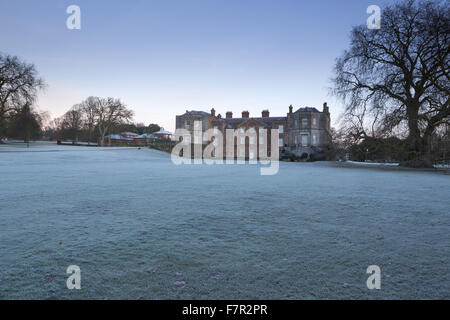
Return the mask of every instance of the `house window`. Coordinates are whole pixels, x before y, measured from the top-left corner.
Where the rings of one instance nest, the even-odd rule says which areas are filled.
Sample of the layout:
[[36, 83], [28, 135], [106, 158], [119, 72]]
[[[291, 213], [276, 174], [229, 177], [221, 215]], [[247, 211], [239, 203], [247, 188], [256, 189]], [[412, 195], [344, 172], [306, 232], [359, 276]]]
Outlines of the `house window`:
[[249, 156], [249, 157], [252, 161], [254, 158], [254, 152], [252, 151], [250, 151]]
[[186, 120], [185, 123], [186, 128], [188, 126], [190, 126], [190, 120]]
[[307, 145], [308, 147], [308, 135], [302, 135], [301, 138], [301, 142], [302, 146], [306, 147]]
[[294, 144], [297, 145], [298, 143], [298, 136], [295, 136], [294, 140]]
[[251, 136], [249, 138], [249, 144], [253, 145], [254, 143], [254, 138], [255, 137]]
[[259, 144], [262, 145], [265, 143], [264, 135], [260, 134], [259, 137]]
[[195, 144], [199, 144], [200, 142], [200, 140], [198, 136], [194, 136], [194, 142]]
[[299, 126], [299, 120], [297, 119], [295, 119], [295, 127], [298, 128]]
[[245, 144], [245, 137], [240, 137], [240, 144], [243, 144], [241, 145]]
[[245, 131], [245, 130], [242, 126], [240, 129], [241, 134], [242, 133], [246, 132]]
[[307, 126], [308, 124], [308, 119], [307, 118], [303, 118], [302, 121], [302, 126]]
[[184, 139], [185, 139], [187, 143], [191, 143], [191, 137], [189, 136], [185, 136]]
[[312, 145], [316, 145], [317, 143], [317, 135], [315, 134], [313, 135], [312, 136]]
[[313, 126], [316, 126], [317, 124], [317, 119], [315, 118], [313, 118], [312, 121]]
[[283, 140], [281, 137], [279, 140], [279, 147], [282, 147], [283, 145]]
[[245, 149], [243, 148], [239, 148], [239, 153], [240, 157], [244, 157], [245, 155]]
[[284, 133], [284, 126], [283, 125], [279, 125], [278, 127], [279, 133]]
[[251, 127], [249, 130], [250, 133], [254, 133], [255, 131], [254, 127]]

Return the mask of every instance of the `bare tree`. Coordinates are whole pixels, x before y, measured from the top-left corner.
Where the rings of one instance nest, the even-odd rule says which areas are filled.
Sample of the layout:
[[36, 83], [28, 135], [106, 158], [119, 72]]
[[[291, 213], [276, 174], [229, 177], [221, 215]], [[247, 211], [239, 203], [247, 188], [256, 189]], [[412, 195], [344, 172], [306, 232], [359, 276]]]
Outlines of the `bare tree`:
[[409, 145], [413, 155], [419, 158], [419, 162], [415, 161], [413, 165], [431, 166], [428, 155], [430, 140], [435, 130], [441, 125], [447, 123], [450, 112], [450, 81], [449, 77], [450, 71], [449, 55], [450, 47], [450, 4], [445, 1], [421, 1], [409, 0], [384, 8], [382, 16], [382, 24], [380, 30], [370, 30], [365, 26], [357, 26], [352, 31], [350, 48], [337, 61], [335, 69], [334, 92], [345, 101], [347, 115], [363, 115], [362, 110], [376, 116], [374, 127], [386, 131], [393, 130], [403, 123], [407, 123]]
[[22, 61], [16, 56], [5, 55], [0, 53], [0, 139], [5, 136], [6, 124], [6, 120], [8, 116], [14, 109], [18, 110], [22, 109], [24, 105], [31, 105], [34, 101], [36, 99], [37, 91], [44, 87], [44, 82], [38, 75], [34, 65]]
[[81, 110], [83, 114], [85, 121], [85, 126], [88, 132], [88, 143], [90, 143], [92, 139], [92, 136], [94, 132], [96, 124], [96, 116], [97, 112], [96, 111], [98, 98], [94, 97], [88, 97], [86, 100], [81, 103]]
[[29, 104], [26, 104], [20, 108], [15, 109], [9, 120], [8, 135], [14, 137], [22, 139], [25, 143], [29, 143], [31, 139], [36, 139], [40, 137], [41, 133], [43, 118], [41, 114], [30, 106]]
[[62, 119], [62, 129], [66, 131], [71, 137], [73, 139], [73, 143], [78, 143], [78, 141], [79, 135], [83, 127], [83, 115], [82, 110], [79, 105], [74, 105], [69, 111], [65, 113]]
[[124, 122], [130, 121], [133, 117], [133, 111], [128, 109], [119, 99], [109, 98], [94, 98], [93, 100], [95, 107], [95, 121], [99, 134], [100, 143], [103, 145], [106, 134], [110, 132], [113, 127]]

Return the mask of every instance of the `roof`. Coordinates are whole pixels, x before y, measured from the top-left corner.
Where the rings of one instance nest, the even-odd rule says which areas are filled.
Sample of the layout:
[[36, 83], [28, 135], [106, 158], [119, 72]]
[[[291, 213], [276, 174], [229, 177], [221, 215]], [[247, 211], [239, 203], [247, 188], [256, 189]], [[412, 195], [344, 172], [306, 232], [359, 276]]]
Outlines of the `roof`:
[[161, 130], [157, 132], [152, 133], [155, 135], [172, 135], [172, 132], [167, 131], [163, 130]]
[[151, 134], [143, 133], [145, 134], [135, 136], [134, 138], [138, 138], [136, 139], [142, 138], [140, 139], [145, 138], [153, 138], [154, 136], [155, 135]]
[[105, 139], [117, 140], [132, 141], [133, 141], [133, 138], [126, 138], [122, 136], [119, 134], [110, 134], [112, 135], [105, 136]]
[[131, 132], [122, 132], [121, 135], [137, 136], [138, 136], [138, 134]]
[[187, 110], [185, 114], [186, 115], [198, 115], [205, 116], [209, 116], [212, 114], [202, 111], [194, 111], [196, 110], [189, 111]]
[[253, 117], [255, 118], [249, 117], [251, 118], [222, 118], [211, 121], [214, 122], [225, 122], [227, 127], [228, 128], [232, 128], [233, 126], [242, 124], [250, 120], [253, 120], [259, 122], [263, 125], [267, 127], [271, 127], [273, 122], [284, 121], [286, 121], [286, 117]]
[[305, 108], [300, 108], [296, 111], [294, 112], [317, 112], [319, 113], [320, 111], [313, 107], [303, 107]]

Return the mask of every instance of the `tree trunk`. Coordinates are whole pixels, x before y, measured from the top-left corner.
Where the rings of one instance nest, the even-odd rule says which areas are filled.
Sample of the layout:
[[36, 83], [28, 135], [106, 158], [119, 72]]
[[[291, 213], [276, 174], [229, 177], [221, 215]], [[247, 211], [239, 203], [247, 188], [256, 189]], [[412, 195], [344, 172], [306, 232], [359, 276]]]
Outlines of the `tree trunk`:
[[410, 103], [407, 107], [408, 122], [409, 134], [407, 139], [408, 145], [408, 160], [401, 164], [408, 167], [419, 168], [428, 168], [432, 167], [432, 164], [428, 148], [429, 144], [429, 137], [422, 137], [418, 125], [418, 113], [420, 105], [415, 101]]
[[6, 120], [4, 116], [3, 112], [0, 111], [0, 144], [3, 138], [5, 138], [6, 134]]

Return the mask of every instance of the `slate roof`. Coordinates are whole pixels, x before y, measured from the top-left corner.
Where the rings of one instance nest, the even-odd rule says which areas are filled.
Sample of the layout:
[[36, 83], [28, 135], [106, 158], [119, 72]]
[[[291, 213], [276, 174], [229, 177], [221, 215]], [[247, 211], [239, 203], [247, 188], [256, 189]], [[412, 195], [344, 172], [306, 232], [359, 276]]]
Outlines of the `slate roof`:
[[126, 138], [118, 134], [110, 134], [112, 135], [105, 136], [105, 139], [117, 140], [132, 141], [133, 141], [133, 138]]
[[194, 110], [190, 111], [186, 111], [185, 115], [196, 115], [209, 116], [212, 114], [202, 111], [197, 111]]
[[296, 112], [295, 110], [296, 114], [298, 112], [320, 112], [320, 111], [313, 107], [303, 107], [305, 108], [299, 108]]
[[167, 131], [163, 130], [161, 130], [152, 134], [157, 135], [172, 135], [172, 132]]
[[227, 128], [232, 128], [250, 120], [254, 120], [261, 123], [262, 125], [267, 127], [271, 127], [273, 122], [280, 121], [286, 121], [286, 117], [251, 117], [249, 118], [223, 118], [214, 120], [211, 122], [221, 122], [221, 123], [225, 122]]
[[131, 132], [122, 132], [121, 135], [137, 136], [138, 136], [138, 134]]

